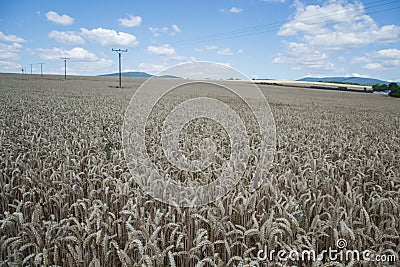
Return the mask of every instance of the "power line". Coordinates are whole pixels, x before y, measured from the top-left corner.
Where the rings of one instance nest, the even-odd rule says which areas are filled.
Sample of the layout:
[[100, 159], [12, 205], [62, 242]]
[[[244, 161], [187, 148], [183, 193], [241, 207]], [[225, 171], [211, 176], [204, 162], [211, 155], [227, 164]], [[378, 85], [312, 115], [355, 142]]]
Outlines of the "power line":
[[[231, 34], [227, 36], [216, 36], [212, 38], [205, 38], [201, 40], [197, 40], [197, 42], [206, 41], [216, 41], [235, 38], [248, 36], [257, 35], [270, 32], [274, 32], [282, 28], [280, 27], [282, 26], [274, 26], [276, 27], [271, 27], [263, 29], [262, 28], [256, 31], [250, 32], [252, 31], [235, 34]], [[395, 7], [397, 8], [393, 8], [371, 12], [368, 14], [378, 13], [387, 11], [392, 10], [399, 9], [400, 7]], [[317, 25], [321, 23], [319, 22], [310, 22], [306, 24], [309, 25]], [[307, 20], [299, 20], [296, 22], [304, 22]]]
[[65, 80], [67, 76], [67, 60], [71, 59], [67, 57], [61, 57], [62, 60], [64, 60], [64, 76]]
[[129, 50], [125, 49], [113, 49], [112, 47], [112, 51], [117, 52], [119, 56], [119, 88], [122, 88], [121, 83], [121, 55], [123, 52], [127, 52]]
[[[171, 44], [180, 45], [186, 43], [194, 42], [215, 41], [226, 39], [237, 38], [239, 37], [255, 35], [268, 32], [275, 31], [280, 29], [282, 24], [290, 21], [290, 19], [285, 19], [287, 20], [283, 20], [267, 24], [260, 25], [231, 31], [225, 32], [202, 36], [195, 38], [183, 40], [179, 40], [171, 43]], [[387, 1], [385, 0], [379, 0], [372, 3], [371, 2], [371, 6], [366, 6], [366, 5], [355, 8], [326, 13], [322, 15], [309, 16], [297, 21], [298, 22], [308, 22], [317, 19], [326, 17], [327, 15], [344, 14], [348, 14], [355, 13], [359, 11], [375, 8], [395, 3], [398, 3], [398, 1], [387, 2], [376, 5], [377, 3]], [[399, 9], [399, 6], [386, 9], [369, 12], [369, 14], [384, 12], [392, 10]], [[310, 25], [320, 24], [318, 21], [313, 23], [307, 23]]]
[[[204, 41], [221, 40], [226, 38], [227, 39], [238, 37], [245, 36], [253, 35], [266, 32], [274, 31], [280, 28], [280, 25], [283, 23], [289, 22], [291, 20], [288, 19], [266, 24], [252, 27], [226, 32], [209, 35], [204, 36], [193, 39], [193, 41]], [[351, 9], [326, 13], [324, 15], [310, 16], [296, 21], [299, 22], [306, 22], [308, 21], [326, 17], [326, 15], [333, 14], [342, 13], [346, 13], [359, 11], [386, 5], [394, 3], [398, 3], [395, 1], [393, 2], [383, 3], [383, 4], [367, 7], [364, 6], [357, 9]], [[385, 11], [392, 10], [396, 9], [400, 7], [397, 7], [388, 9], [374, 12], [370, 12], [370, 14]], [[186, 42], [183, 40], [181, 41], [171, 42], [173, 43], [179, 43]], [[374, 2], [374, 4], [380, 2], [387, 1], [385, 0], [381, 0]], [[272, 27], [275, 28], [268, 30], [265, 30]], [[318, 23], [310, 23], [313, 24], [319, 24]], [[186, 40], [187, 42], [192, 40]], [[279, 26], [277, 29], [276, 26]]]

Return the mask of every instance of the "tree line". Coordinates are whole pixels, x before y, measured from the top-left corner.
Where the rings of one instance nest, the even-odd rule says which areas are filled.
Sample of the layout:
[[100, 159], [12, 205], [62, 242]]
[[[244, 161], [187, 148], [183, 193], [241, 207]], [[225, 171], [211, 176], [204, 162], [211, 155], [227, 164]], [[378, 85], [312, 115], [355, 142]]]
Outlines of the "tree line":
[[393, 82], [389, 84], [376, 84], [372, 86], [373, 90], [374, 91], [381, 92], [385, 91], [390, 90], [389, 96], [394, 97], [400, 97], [400, 86], [396, 83]]

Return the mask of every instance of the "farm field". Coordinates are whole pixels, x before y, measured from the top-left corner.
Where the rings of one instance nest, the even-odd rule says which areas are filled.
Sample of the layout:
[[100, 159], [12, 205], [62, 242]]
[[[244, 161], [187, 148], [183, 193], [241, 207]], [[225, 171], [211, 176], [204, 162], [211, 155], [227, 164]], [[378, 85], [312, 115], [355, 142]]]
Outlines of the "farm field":
[[[116, 88], [116, 77], [76, 77], [47, 76], [8, 74], [0, 74], [0, 171], [0, 266], [399, 266], [400, 218], [400, 100], [388, 97], [364, 93], [321, 90], [268, 85], [258, 85], [268, 100], [275, 120], [277, 144], [275, 156], [268, 176], [258, 190], [250, 193], [244, 185], [247, 176], [232, 191], [216, 202], [196, 208], [180, 208], [166, 205], [145, 194], [132, 179], [124, 157], [121, 132], [125, 111], [133, 94], [146, 79], [124, 78], [122, 89]], [[318, 254], [329, 247], [336, 249], [338, 239], [345, 240], [347, 250], [367, 250], [376, 255], [394, 255], [389, 262], [377, 262], [350, 260], [291, 260], [284, 262], [274, 257], [267, 260], [258, 259], [258, 252], [265, 249], [295, 251], [313, 250]]]
[[363, 92], [365, 90], [372, 90], [372, 86], [357, 85], [349, 84], [344, 84], [328, 82], [317, 82], [297, 81], [275, 80], [256, 80], [255, 83], [260, 84], [278, 85], [294, 87], [302, 87], [307, 88], [316, 87], [320, 87], [328, 89], [334, 89], [343, 88], [350, 89], [350, 90]]

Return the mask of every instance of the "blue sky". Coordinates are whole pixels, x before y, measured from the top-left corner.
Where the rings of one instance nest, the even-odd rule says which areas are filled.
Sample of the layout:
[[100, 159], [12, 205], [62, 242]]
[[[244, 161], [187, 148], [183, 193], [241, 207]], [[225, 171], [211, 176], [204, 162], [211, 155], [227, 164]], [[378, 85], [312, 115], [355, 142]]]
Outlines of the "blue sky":
[[244, 1], [216, 0], [194, 1], [79, 1], [29, 0], [11, 1], [3, 0], [0, 4], [0, 72], [20, 72], [23, 67], [29, 74], [31, 63], [35, 74], [40, 71], [39, 62], [44, 62], [44, 73], [63, 74], [64, 63], [59, 57], [70, 57], [68, 72], [72, 74], [95, 75], [118, 71], [117, 54], [110, 48], [125, 48], [129, 51], [123, 55], [123, 71], [144, 71], [153, 74], [178, 63], [194, 61], [210, 61], [228, 64], [252, 78], [296, 79], [307, 76], [352, 76], [371, 77], [400, 82], [400, 3], [394, 0], [360, 1], [329, 0], [317, 1], [262, 0]]

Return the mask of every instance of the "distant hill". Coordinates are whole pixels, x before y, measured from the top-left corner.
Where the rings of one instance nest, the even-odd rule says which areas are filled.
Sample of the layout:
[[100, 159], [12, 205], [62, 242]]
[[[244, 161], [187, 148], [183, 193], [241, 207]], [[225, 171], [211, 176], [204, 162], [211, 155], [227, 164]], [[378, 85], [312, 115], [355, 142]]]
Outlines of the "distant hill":
[[307, 77], [297, 80], [298, 81], [319, 82], [319, 81], [326, 82], [347, 83], [357, 84], [362, 85], [367, 85], [371, 86], [375, 84], [388, 84], [391, 82], [384, 81], [377, 79], [370, 78], [354, 77], [328, 77], [320, 78]]
[[[145, 72], [123, 72], [122, 71], [121, 76], [126, 77], [144, 78], [156, 77], [157, 78], [178, 78], [180, 77], [170, 75], [154, 76], [156, 75], [149, 74]], [[117, 76], [120, 74], [118, 73], [111, 73], [109, 74], [103, 74], [98, 76]]]

